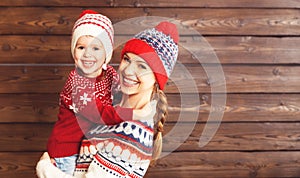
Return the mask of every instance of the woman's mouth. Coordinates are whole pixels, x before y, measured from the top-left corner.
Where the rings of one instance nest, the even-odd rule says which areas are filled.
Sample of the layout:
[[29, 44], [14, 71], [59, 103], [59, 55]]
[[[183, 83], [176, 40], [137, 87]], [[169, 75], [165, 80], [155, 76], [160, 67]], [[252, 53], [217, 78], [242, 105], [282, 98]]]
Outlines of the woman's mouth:
[[123, 80], [123, 85], [130, 87], [135, 85], [139, 84], [139, 82], [135, 80], [127, 78], [124, 77]]

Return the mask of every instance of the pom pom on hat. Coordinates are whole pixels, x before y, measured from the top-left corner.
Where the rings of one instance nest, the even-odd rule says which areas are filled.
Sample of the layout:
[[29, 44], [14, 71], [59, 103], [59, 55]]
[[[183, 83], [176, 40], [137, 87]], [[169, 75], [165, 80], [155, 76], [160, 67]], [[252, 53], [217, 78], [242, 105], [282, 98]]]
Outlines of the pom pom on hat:
[[95, 37], [99, 39], [102, 43], [104, 47], [106, 54], [106, 63], [108, 63], [111, 59], [113, 51], [113, 42], [114, 32], [112, 24], [109, 18], [95, 11], [91, 10], [85, 10], [81, 12], [81, 13], [78, 20], [75, 23], [73, 27], [72, 33], [71, 52], [74, 59], [74, 50], [77, 42], [80, 37], [83, 36], [87, 35]]
[[79, 17], [80, 18], [86, 14], [97, 14], [99, 13], [93, 10], [85, 10], [83, 11], [82, 11]]
[[143, 31], [139, 33], [132, 39], [127, 42], [124, 47], [121, 54], [123, 59], [124, 54], [129, 52], [138, 55], [144, 59], [148, 64], [154, 73], [155, 77], [160, 89], [163, 90], [166, 83], [174, 67], [177, 60], [178, 54], [178, 45], [179, 37], [176, 25], [169, 22], [165, 21], [160, 23], [154, 28], [148, 29]]
[[179, 38], [179, 36], [176, 25], [172, 23], [168, 22], [164, 22], [166, 21], [159, 23], [155, 28], [156, 30], [164, 33], [165, 34], [170, 36], [176, 44], [178, 44]]

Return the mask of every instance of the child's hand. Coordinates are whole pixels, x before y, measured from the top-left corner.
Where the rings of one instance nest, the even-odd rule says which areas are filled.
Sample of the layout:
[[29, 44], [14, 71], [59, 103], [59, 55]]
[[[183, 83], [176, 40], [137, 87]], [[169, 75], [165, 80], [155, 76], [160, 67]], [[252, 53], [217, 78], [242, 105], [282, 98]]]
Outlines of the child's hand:
[[44, 152], [42, 156], [41, 155], [40, 160], [50, 160], [50, 156], [49, 156], [48, 152]]
[[56, 161], [52, 158], [50, 158], [51, 163], [56, 166]]
[[56, 166], [56, 163], [54, 159], [52, 157], [51, 159], [48, 153], [49, 152], [44, 152], [42, 156], [41, 155], [40, 160], [46, 160], [50, 162], [54, 165]]
[[133, 120], [146, 120], [153, 119], [155, 114], [156, 114], [156, 110], [157, 100], [151, 100], [150, 102], [145, 105], [142, 109], [134, 110], [133, 111]]

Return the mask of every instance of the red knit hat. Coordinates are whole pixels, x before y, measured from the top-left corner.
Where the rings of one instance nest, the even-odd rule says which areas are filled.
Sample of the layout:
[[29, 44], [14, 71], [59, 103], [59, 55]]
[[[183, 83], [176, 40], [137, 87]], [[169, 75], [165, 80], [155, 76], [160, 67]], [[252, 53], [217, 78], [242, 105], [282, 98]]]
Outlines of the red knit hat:
[[179, 37], [177, 29], [175, 24], [165, 21], [160, 23], [154, 28], [148, 29], [143, 31], [138, 34], [132, 39], [127, 42], [124, 47], [121, 54], [122, 59], [125, 53], [133, 53], [140, 56], [146, 61], [153, 71], [160, 89], [163, 90], [166, 83], [174, 67], [177, 60], [178, 54], [178, 43]]
[[74, 51], [77, 41], [81, 36], [90, 35], [99, 39], [103, 44], [106, 54], [106, 63], [108, 63], [111, 59], [113, 51], [113, 40], [114, 32], [112, 24], [109, 18], [95, 11], [91, 10], [84, 10], [80, 15], [78, 20], [75, 23], [73, 27], [72, 39], [71, 46], [71, 52], [74, 58]]

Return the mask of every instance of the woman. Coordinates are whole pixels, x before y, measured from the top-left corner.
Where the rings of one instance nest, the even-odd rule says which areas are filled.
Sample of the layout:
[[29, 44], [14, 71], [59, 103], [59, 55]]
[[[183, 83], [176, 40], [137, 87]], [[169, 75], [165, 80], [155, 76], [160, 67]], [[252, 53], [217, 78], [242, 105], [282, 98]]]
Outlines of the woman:
[[[88, 140], [83, 140], [80, 155], [74, 175], [76, 177], [143, 177], [148, 169], [151, 161], [158, 159], [162, 149], [162, 136], [163, 126], [167, 116], [167, 101], [163, 91], [165, 85], [172, 71], [177, 59], [178, 53], [178, 33], [175, 25], [168, 22], [162, 22], [154, 28], [143, 31], [138, 34], [126, 43], [121, 53], [122, 59], [119, 69], [121, 90], [123, 94], [119, 107], [125, 108], [142, 109], [151, 110], [150, 100], [157, 100], [156, 115], [147, 113], [145, 116], [141, 113], [138, 120], [125, 121], [117, 125], [100, 125], [92, 129], [86, 136]], [[39, 177], [69, 177], [61, 172], [52, 165], [46, 152], [41, 158], [37, 166], [37, 173]], [[114, 116], [107, 114], [107, 118]], [[118, 113], [121, 115], [127, 113]]]

